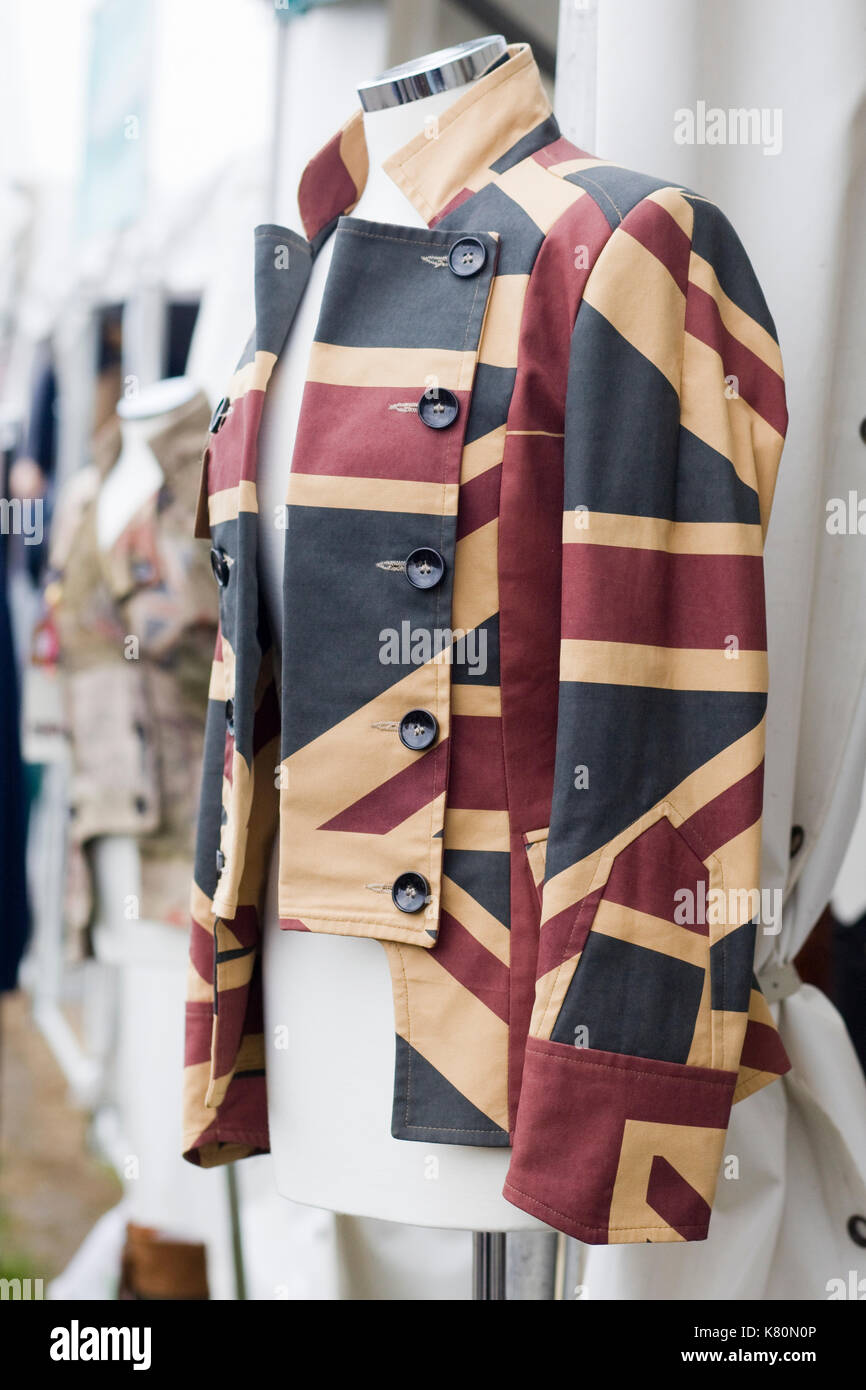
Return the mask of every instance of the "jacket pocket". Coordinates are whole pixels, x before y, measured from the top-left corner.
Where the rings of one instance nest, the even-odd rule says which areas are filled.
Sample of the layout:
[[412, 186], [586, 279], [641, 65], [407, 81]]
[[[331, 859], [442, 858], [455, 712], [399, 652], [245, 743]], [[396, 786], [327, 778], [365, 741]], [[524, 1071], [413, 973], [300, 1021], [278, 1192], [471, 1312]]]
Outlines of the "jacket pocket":
[[721, 867], [712, 855], [704, 857], [674, 809], [665, 802], [615, 854], [603, 854], [589, 890], [579, 906], [564, 952], [560, 971], [572, 974], [566, 989], [560, 982], [561, 1005], [550, 1035], [550, 1040], [611, 1053], [708, 1068], [720, 1063], [714, 1056], [710, 979], [710, 954], [715, 932], [707, 907], [722, 884]]

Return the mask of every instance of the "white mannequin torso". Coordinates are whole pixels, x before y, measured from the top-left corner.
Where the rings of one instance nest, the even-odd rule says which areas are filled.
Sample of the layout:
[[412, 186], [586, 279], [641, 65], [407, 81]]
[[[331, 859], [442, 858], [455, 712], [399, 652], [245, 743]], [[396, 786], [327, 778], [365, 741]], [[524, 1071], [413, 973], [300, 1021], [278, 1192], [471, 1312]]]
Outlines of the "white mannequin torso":
[[[278, 923], [276, 852], [272, 861], [265, 917], [264, 997], [270, 1134], [279, 1191], [287, 1198], [344, 1213], [382, 1218], [418, 1225], [494, 1231], [541, 1228], [539, 1223], [504, 1200], [501, 1193], [511, 1151], [393, 1140], [390, 1129], [394, 1076], [394, 1022], [391, 981], [384, 949], [374, 940], [280, 930]], [[333, 250], [333, 236], [317, 255], [305, 294], [270, 388], [260, 442], [258, 475], [260, 567], [264, 598], [275, 633], [280, 634], [284, 531], [274, 524], [284, 501], [307, 366]], [[365, 115], [364, 126], [370, 161], [368, 181], [352, 217], [423, 228], [423, 220], [381, 166], [455, 99], [453, 91]], [[277, 1048], [272, 1041], [285, 1024], [288, 1045]], [[323, 1008], [323, 981], [329, 994]]]
[[176, 377], [157, 382], [118, 404], [117, 413], [121, 422], [122, 445], [118, 459], [103, 481], [97, 501], [97, 535], [100, 548], [105, 550], [110, 548], [140, 508], [163, 484], [163, 472], [148, 442], [155, 432], [164, 428], [167, 416], [191, 400], [197, 389], [193, 381], [185, 377]]

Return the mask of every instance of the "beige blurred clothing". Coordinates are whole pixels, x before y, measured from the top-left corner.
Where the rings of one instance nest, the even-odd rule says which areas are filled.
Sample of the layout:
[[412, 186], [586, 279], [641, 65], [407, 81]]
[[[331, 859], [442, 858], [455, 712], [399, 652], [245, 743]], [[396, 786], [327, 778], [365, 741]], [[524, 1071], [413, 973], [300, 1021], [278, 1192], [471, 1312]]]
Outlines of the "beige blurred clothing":
[[163, 472], [163, 485], [142, 506], [108, 550], [98, 547], [96, 520], [100, 486], [121, 453], [117, 419], [109, 420], [94, 439], [93, 462], [73, 479], [59, 501], [46, 593], [56, 623], [72, 753], [70, 808], [70, 869], [67, 879], [67, 915], [71, 929], [88, 926], [93, 910], [90, 877], [75, 860], [97, 836], [132, 835], [140, 842], [141, 901], [129, 905], [130, 916], [186, 925], [208, 680], [217, 624], [217, 601], [206, 548], [193, 539], [193, 522], [209, 408], [202, 393], [172, 413], [148, 442]]

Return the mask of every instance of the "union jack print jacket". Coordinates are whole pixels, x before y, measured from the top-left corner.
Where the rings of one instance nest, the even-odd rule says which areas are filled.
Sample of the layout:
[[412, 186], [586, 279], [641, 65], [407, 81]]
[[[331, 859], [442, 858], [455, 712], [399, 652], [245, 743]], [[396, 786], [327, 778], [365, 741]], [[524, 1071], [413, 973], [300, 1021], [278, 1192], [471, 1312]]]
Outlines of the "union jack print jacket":
[[[561, 137], [528, 46], [516, 45], [386, 168], [428, 225], [421, 229], [352, 219], [368, 167], [359, 111], [307, 166], [298, 195], [306, 236], [272, 224], [256, 229], [256, 328], [211, 424], [196, 531], [209, 538], [222, 615], [210, 690], [192, 913], [184, 1152], [205, 1166], [268, 1150], [259, 944], [264, 882], [274, 834], [280, 834], [279, 913], [284, 929], [372, 937], [384, 943], [394, 983], [396, 1055], [392, 1134], [399, 1139], [513, 1148], [504, 1196], [548, 1224], [589, 1243], [696, 1240], [706, 1237], [731, 1105], [775, 1079], [789, 1064], [754, 976], [767, 672], [762, 547], [787, 420], [782, 370], [773, 322], [740, 240], [718, 208], [695, 193], [588, 156]], [[288, 482], [281, 674], [275, 675], [272, 643], [257, 587], [256, 442], [269, 383], [320, 246], [335, 237]]]

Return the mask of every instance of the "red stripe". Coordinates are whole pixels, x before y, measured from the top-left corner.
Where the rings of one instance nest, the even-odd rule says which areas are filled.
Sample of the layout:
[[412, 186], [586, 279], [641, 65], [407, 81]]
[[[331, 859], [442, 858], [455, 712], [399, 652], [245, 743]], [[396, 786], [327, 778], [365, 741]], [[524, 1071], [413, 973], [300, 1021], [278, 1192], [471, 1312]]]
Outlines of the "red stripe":
[[587, 895], [577, 904], [571, 905], [547, 921], [541, 928], [537, 974], [539, 978], [568, 959], [582, 951], [604, 891], [602, 887]]
[[509, 429], [562, 431], [573, 326], [590, 272], [612, 231], [602, 211], [590, 197], [580, 197], [557, 220], [540, 247], [529, 282], [520, 323], [520, 347], [518, 373], [509, 413]]
[[455, 918], [443, 910], [440, 914], [439, 936], [435, 950], [436, 961], [475, 997], [480, 1000], [507, 1024], [509, 1015], [509, 974], [507, 966], [489, 951]]
[[708, 1226], [711, 1214], [710, 1206], [697, 1190], [661, 1155], [655, 1154], [652, 1159], [647, 1186], [646, 1200], [648, 1205], [670, 1226], [687, 1241], [691, 1232]]
[[448, 201], [436, 214], [429, 222], [428, 226], [433, 227], [447, 215], [458, 208], [469, 199], [474, 196], [474, 191], [468, 188], [463, 188]]
[[[662, 817], [622, 850], [616, 857], [603, 895], [605, 899], [639, 912], [646, 913], [700, 935], [710, 934], [706, 922], [676, 923], [674, 914], [678, 905], [675, 895], [678, 890], [688, 889], [696, 902], [699, 882], [709, 887], [709, 875], [701, 862], [667, 818]], [[647, 938], [645, 945], [652, 947], [653, 941]]]
[[460, 443], [468, 414], [470, 395], [467, 391], [456, 393], [462, 410], [451, 429], [429, 430], [415, 414], [388, 408], [399, 403], [417, 403], [423, 392], [416, 382], [405, 387], [351, 387], [308, 382], [305, 387], [291, 470], [295, 474], [376, 478], [441, 483], [459, 481]]
[[766, 647], [762, 560], [760, 556], [674, 554], [662, 551], [589, 544], [571, 544], [563, 547], [562, 636], [569, 639], [608, 641], [677, 648], [724, 649], [729, 636], [735, 635], [743, 651], [763, 651]]
[[430, 751], [419, 756], [400, 772], [319, 827], [319, 829], [374, 834], [385, 834], [427, 805], [443, 790], [447, 779], [448, 753], [448, 740], [446, 739]]
[[687, 293], [691, 246], [690, 240], [667, 210], [656, 202], [645, 199], [629, 213], [623, 224], [623, 228], [653, 255], [668, 271], [683, 294]]
[[761, 818], [762, 810], [764, 765], [762, 761], [753, 771], [714, 798], [682, 824], [682, 832], [693, 837], [700, 846], [703, 859], [756, 823]]
[[593, 155], [577, 147], [561, 135], [558, 139], [531, 155], [534, 160], [545, 168], [575, 159], [593, 159]]
[[685, 319], [686, 331], [715, 350], [722, 357], [724, 374], [738, 377], [738, 394], [780, 434], [785, 435], [788, 420], [783, 379], [732, 334], [723, 323], [718, 305], [711, 295], [694, 283], [689, 288]]
[[302, 175], [298, 191], [298, 205], [307, 238], [312, 240], [322, 228], [356, 201], [359, 193], [341, 155], [342, 130], [340, 131], [309, 161]]
[[514, 829], [531, 830], [548, 825], [555, 763], [559, 669], [562, 502], [562, 440], [543, 437], [508, 436], [503, 464], [499, 534], [500, 672], [505, 755]]
[[458, 541], [498, 517], [501, 480], [501, 464], [488, 469], [460, 487], [457, 533]]
[[791, 1064], [776, 1028], [750, 1019], [747, 1025], [740, 1061], [741, 1067], [783, 1075], [790, 1070]]
[[510, 840], [510, 913], [512, 926], [510, 939], [509, 981], [511, 995], [510, 1002], [508, 1070], [509, 1132], [513, 1131], [520, 1092], [525, 1048], [535, 996], [536, 965], [538, 953], [540, 906], [537, 891], [531, 876], [521, 833], [512, 833]]
[[451, 741], [453, 750], [448, 793], [448, 803], [450, 809], [507, 810], [507, 797], [504, 773], [501, 722], [498, 717], [453, 715], [451, 722]]
[[219, 431], [210, 437], [208, 468], [208, 496], [235, 485], [241, 480], [256, 480], [257, 440], [265, 393], [260, 389], [250, 389], [235, 400]]
[[206, 1001], [187, 1001], [185, 1013], [186, 1017], [184, 1059], [184, 1066], [193, 1066], [210, 1062], [213, 1027], [213, 1015], [211, 1002]]

